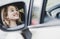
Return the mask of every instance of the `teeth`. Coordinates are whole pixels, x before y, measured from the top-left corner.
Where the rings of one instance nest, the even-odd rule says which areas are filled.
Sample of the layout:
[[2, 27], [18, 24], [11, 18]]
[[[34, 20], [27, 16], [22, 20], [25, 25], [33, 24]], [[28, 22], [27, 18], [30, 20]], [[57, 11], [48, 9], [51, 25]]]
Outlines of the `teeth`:
[[19, 16], [17, 15], [12, 15], [15, 16]]

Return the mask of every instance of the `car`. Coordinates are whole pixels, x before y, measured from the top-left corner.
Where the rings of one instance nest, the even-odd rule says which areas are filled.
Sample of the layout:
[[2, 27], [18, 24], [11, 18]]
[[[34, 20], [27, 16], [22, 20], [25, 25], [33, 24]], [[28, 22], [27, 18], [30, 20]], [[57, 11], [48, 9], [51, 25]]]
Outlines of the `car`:
[[[60, 10], [59, 12], [60, 8], [60, 0], [56, 1], [58, 0], [51, 1], [53, 0], [1, 0], [0, 3], [0, 39], [60, 39], [60, 18], [59, 20], [60, 16]], [[14, 25], [15, 26], [10, 26], [10, 25]], [[13, 14], [13, 12], [17, 12], [15, 13]], [[9, 15], [6, 14], [7, 12], [8, 14]], [[10, 13], [11, 11], [12, 13]], [[15, 23], [17, 24], [14, 24]]]

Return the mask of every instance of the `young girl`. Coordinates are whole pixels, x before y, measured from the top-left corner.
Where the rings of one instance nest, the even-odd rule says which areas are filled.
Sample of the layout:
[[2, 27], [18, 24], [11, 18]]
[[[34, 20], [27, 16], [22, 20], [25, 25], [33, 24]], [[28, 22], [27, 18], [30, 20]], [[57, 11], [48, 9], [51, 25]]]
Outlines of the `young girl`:
[[18, 8], [16, 6], [12, 5], [9, 5], [7, 6], [2, 9], [2, 14], [1, 12], [3, 24], [8, 27], [14, 27], [18, 25], [22, 24], [21, 15], [19, 12]]

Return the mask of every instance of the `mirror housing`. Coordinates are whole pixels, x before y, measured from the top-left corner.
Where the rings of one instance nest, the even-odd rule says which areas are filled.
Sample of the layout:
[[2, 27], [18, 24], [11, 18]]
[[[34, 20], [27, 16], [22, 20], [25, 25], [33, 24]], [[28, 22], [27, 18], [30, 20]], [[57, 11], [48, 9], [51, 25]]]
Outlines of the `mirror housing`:
[[[25, 1], [25, 0], [17, 0], [17, 1], [12, 1], [10, 2], [8, 1], [9, 2], [5, 1], [6, 3], [5, 4], [2, 4], [0, 5], [0, 19], [1, 20], [0, 23], [1, 24], [0, 27], [2, 30], [4, 30], [4, 31], [17, 31], [17, 30], [23, 30], [27, 28], [26, 24], [28, 23], [26, 21], [27, 21], [28, 8], [29, 9], [30, 0], [28, 1], [28, 0]], [[17, 13], [15, 13], [15, 15], [14, 14], [10, 16], [11, 17], [6, 20], [5, 18], [7, 18], [7, 16], [9, 17], [10, 14], [12, 14], [10, 13], [10, 14], [8, 13], [9, 15], [6, 16], [6, 14], [5, 11], [9, 11], [9, 8], [8, 8], [10, 6], [10, 12], [14, 12], [14, 10], [17, 11], [18, 8], [18, 12]], [[11, 8], [11, 4], [13, 8]], [[5, 10], [5, 7], [7, 10]], [[2, 3], [3, 1], [1, 1]], [[19, 14], [17, 14], [19, 12]], [[14, 18], [13, 16], [15, 16]], [[16, 19], [18, 19], [17, 21]], [[9, 20], [8, 22], [7, 20]], [[12, 20], [14, 20], [12, 21]], [[19, 22], [19, 21], [21, 21]], [[16, 10], [15, 9], [16, 9]], [[5, 10], [5, 11], [4, 11]], [[3, 12], [4, 12], [4, 13]], [[5, 16], [4, 16], [5, 15]], [[5, 16], [6, 16], [6, 17]], [[4, 17], [5, 17], [5, 18]], [[11, 18], [12, 17], [12, 18]], [[10, 18], [11, 18], [11, 19]], [[15, 20], [16, 20], [16, 21]], [[12, 22], [11, 22], [12, 21]], [[14, 21], [14, 22], [13, 21]], [[13, 23], [12, 22], [13, 22]], [[14, 24], [15, 23], [15, 24]], [[16, 25], [16, 26], [15, 26]]]

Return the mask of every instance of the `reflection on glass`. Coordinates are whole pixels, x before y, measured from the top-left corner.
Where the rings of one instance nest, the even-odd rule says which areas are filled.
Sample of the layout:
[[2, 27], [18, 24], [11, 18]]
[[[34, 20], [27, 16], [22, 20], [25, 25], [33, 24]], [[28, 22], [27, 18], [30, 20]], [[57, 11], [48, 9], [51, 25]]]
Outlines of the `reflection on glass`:
[[[32, 19], [31, 23], [32, 25], [39, 24], [40, 20], [41, 12], [43, 0], [34, 0], [32, 12]], [[38, 5], [37, 6], [37, 4], [38, 4]]]
[[11, 28], [12, 27], [16, 27], [18, 25], [24, 24], [25, 17], [24, 14], [24, 8], [20, 8], [20, 10], [18, 7], [14, 5], [9, 5], [4, 7], [3, 7], [1, 11], [1, 13], [2, 21], [5, 26], [6, 27]]
[[39, 24], [39, 16], [40, 18], [39, 14], [40, 16], [39, 9], [38, 7], [33, 7], [32, 16], [32, 25], [37, 24]]
[[[51, 24], [52, 23], [52, 24], [56, 24], [57, 25], [58, 24], [59, 25], [60, 24], [60, 19], [59, 20], [57, 16], [59, 16], [59, 13], [60, 13], [60, 6], [59, 5], [60, 4], [60, 0], [54, 0], [53, 2], [52, 0], [48, 0], [48, 2], [47, 2], [46, 10], [47, 12], [46, 12], [47, 13], [46, 16], [44, 20], [45, 23], [48, 23]], [[59, 7], [59, 8], [58, 8]]]

